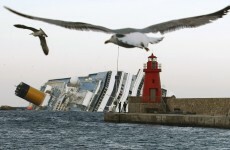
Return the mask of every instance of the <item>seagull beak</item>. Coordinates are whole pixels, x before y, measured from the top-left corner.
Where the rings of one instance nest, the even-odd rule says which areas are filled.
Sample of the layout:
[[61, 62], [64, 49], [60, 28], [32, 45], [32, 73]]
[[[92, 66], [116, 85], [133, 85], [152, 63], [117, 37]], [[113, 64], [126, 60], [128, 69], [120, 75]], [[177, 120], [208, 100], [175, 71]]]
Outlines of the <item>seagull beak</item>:
[[110, 40], [107, 40], [107, 42], [106, 40], [104, 44], [110, 43]]

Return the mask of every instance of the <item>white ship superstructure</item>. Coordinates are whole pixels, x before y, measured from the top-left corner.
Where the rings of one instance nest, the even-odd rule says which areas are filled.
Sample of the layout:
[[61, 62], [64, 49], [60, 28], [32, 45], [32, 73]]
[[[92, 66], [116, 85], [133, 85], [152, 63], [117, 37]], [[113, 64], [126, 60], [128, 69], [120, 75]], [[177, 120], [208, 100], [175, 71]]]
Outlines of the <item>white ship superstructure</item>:
[[127, 103], [128, 96], [140, 96], [142, 93], [144, 74], [140, 69], [136, 75], [122, 71], [109, 71], [90, 74], [88, 76], [71, 78], [65, 78], [49, 80], [42, 86], [41, 91], [49, 91], [45, 93], [49, 93], [50, 97], [47, 103], [47, 109], [51, 110], [60, 111], [69, 111], [67, 110], [76, 111], [93, 111], [100, 112], [109, 111], [118, 112], [118, 103], [121, 102], [122, 106], [125, 101]]
[[116, 71], [112, 71], [111, 75], [109, 77], [108, 85], [107, 83], [105, 88], [106, 90], [106, 91], [103, 96], [104, 96], [101, 102], [99, 101], [97, 106], [99, 106], [99, 108], [96, 107], [96, 109], [99, 113], [100, 112], [104, 111], [105, 105], [106, 107], [107, 102], [109, 99], [112, 93], [113, 87], [114, 89], [115, 81], [115, 77], [117, 73]]

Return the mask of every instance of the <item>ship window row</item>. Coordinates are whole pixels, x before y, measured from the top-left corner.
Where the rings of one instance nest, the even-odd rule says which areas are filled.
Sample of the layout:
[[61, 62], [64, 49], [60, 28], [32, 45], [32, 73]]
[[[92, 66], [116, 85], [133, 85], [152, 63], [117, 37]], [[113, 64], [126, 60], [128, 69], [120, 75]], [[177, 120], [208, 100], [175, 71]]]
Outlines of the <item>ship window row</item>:
[[96, 105], [95, 109], [93, 110], [96, 111], [97, 110], [101, 102], [105, 95], [109, 85], [109, 83], [111, 76], [111, 72], [108, 72], [108, 75], [106, 79], [104, 80], [106, 81], [105, 86], [103, 90], [102, 94], [99, 99], [97, 104]]

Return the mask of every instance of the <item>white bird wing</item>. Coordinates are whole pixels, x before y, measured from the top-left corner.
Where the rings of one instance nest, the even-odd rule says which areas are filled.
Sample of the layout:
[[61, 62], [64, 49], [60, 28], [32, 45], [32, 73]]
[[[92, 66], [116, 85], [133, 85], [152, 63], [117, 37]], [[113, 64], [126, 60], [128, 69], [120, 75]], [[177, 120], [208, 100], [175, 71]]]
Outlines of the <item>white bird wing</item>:
[[39, 36], [41, 46], [42, 46], [43, 51], [45, 55], [48, 55], [49, 51], [46, 41], [45, 37], [41, 36]]
[[223, 17], [225, 15], [226, 15], [230, 8], [230, 6], [228, 6], [214, 13], [198, 16], [181, 19], [168, 21], [163, 23], [161, 23], [154, 25], [141, 29], [128, 28], [118, 29], [111, 29], [101, 26], [86, 23], [80, 22], [73, 22], [57, 20], [42, 18], [28, 15], [18, 12], [7, 7], [5, 7], [5, 8], [14, 13], [23, 17], [35, 20], [37, 20], [45, 22], [63, 27], [70, 29], [80, 30], [85, 31], [90, 31], [88, 30], [109, 33], [116, 33], [125, 34], [133, 32], [151, 33], [149, 32], [155, 33], [159, 32], [163, 34], [167, 32], [178, 30], [184, 28], [189, 28], [201, 26]]
[[140, 30], [140, 32], [146, 33], [150, 33], [150, 32], [154, 33], [159, 32], [163, 34], [167, 32], [169, 32], [185, 28], [190, 28], [199, 27], [199, 26], [207, 24], [212, 22], [213, 21], [223, 17], [225, 15], [226, 15], [230, 8], [230, 6], [228, 6], [216, 12], [209, 14], [198, 16], [186, 18], [176, 20], [166, 21], [168, 22], [161, 23], [154, 25], [150, 26]]

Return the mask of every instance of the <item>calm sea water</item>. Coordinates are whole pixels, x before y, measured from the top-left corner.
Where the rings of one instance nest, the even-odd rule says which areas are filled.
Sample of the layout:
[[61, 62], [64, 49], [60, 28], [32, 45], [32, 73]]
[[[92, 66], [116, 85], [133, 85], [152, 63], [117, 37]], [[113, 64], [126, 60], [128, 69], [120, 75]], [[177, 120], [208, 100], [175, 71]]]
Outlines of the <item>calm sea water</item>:
[[0, 149], [80, 149], [158, 149], [184, 149], [192, 149], [196, 150], [201, 149], [209, 150], [220, 149], [230, 149], [230, 130], [222, 129], [204, 128], [182, 127], [178, 127], [142, 124], [107, 123], [103, 121], [103, 113], [75, 112], [58, 112], [36, 111], [0, 111]]

